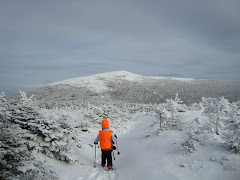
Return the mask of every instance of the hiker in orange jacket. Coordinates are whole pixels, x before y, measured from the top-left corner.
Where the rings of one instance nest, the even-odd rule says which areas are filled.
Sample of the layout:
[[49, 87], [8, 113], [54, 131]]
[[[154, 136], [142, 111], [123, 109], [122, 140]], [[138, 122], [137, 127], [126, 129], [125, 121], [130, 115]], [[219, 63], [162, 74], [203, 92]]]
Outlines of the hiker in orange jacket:
[[99, 131], [99, 135], [96, 138], [94, 142], [94, 144], [98, 144], [98, 141], [100, 141], [100, 146], [102, 153], [101, 159], [101, 163], [102, 167], [105, 167], [106, 163], [106, 159], [107, 161], [107, 165], [108, 169], [112, 169], [112, 150], [115, 150], [116, 148], [116, 147], [112, 145], [115, 144], [116, 139], [116, 135], [114, 135], [112, 130], [109, 130], [109, 123], [107, 119], [103, 119], [102, 122], [102, 130]]

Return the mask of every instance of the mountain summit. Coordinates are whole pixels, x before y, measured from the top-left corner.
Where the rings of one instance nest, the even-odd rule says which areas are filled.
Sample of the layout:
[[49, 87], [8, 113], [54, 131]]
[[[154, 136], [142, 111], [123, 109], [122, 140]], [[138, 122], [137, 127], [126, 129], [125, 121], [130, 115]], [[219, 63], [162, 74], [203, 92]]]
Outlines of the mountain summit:
[[97, 92], [101, 92], [108, 89], [106, 85], [106, 82], [115, 81], [113, 82], [126, 80], [129, 81], [135, 81], [140, 82], [147, 77], [144, 76], [135, 74], [125, 71], [115, 71], [113, 72], [108, 72], [94, 75], [90, 76], [74, 78], [61, 81], [50, 84], [53, 85], [69, 85], [75, 87], [86, 87], [90, 90]]
[[143, 82], [148, 82], [161, 79], [175, 80], [185, 82], [190, 82], [194, 79], [188, 78], [175, 78], [161, 77], [145, 76], [125, 71], [115, 71], [111, 72], [107, 72], [99, 74], [89, 76], [81, 77], [74, 78], [61, 81], [50, 84], [51, 85], [55, 86], [56, 85], [69, 85], [73, 87], [85, 87], [90, 90], [93, 91], [97, 92], [101, 92], [109, 90], [108, 86], [107, 88], [107, 83], [112, 82], [116, 83], [120, 83], [124, 81], [134, 82], [138, 83]]

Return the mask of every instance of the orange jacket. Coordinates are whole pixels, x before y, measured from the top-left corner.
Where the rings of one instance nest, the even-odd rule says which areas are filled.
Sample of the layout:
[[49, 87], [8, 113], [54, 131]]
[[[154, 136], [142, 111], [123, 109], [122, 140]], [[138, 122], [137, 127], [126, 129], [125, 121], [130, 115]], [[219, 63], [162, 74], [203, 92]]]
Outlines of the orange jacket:
[[100, 148], [103, 150], [112, 150], [112, 145], [111, 134], [114, 132], [111, 130], [106, 131], [100, 130], [99, 133], [99, 139], [98, 139], [100, 142]]

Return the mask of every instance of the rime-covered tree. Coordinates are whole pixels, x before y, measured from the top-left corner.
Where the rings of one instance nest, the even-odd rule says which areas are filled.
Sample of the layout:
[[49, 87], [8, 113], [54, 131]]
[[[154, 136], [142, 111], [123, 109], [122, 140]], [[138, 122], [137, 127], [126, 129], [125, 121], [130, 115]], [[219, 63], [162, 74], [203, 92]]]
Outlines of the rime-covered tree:
[[3, 91], [0, 96], [0, 117], [6, 117], [8, 113], [9, 108], [9, 104], [6, 98], [5, 99], [5, 94]]
[[159, 132], [162, 130], [166, 122], [166, 117], [167, 113], [166, 113], [167, 111], [164, 105], [165, 104], [160, 104], [156, 105], [155, 103], [155, 108], [156, 108], [155, 110], [157, 118], [159, 121]]
[[231, 108], [231, 110], [229, 114], [228, 125], [226, 128], [227, 129], [227, 133], [224, 136], [224, 138], [226, 142], [230, 148], [231, 149], [236, 153], [240, 153], [240, 107], [238, 103], [232, 103]]
[[178, 127], [183, 123], [184, 115], [182, 114], [183, 110], [186, 107], [181, 103], [183, 103], [179, 97], [178, 98], [178, 94], [176, 94], [174, 99], [167, 99], [165, 103], [164, 104], [166, 111], [167, 114], [168, 112], [168, 121], [167, 123], [170, 128]]
[[187, 139], [182, 143], [180, 147], [183, 151], [185, 154], [192, 153], [195, 151], [197, 151], [198, 146], [200, 145], [204, 145], [205, 140], [209, 138], [210, 136], [208, 131], [208, 127], [203, 126], [203, 125], [200, 119], [198, 117], [191, 122], [191, 125], [187, 133]]
[[214, 129], [214, 131], [218, 136], [220, 133], [220, 129], [224, 127], [224, 125], [223, 121], [226, 115], [229, 113], [230, 109], [230, 104], [228, 100], [223, 97], [218, 97], [220, 98], [202, 98], [202, 101], [205, 107], [205, 108], [203, 112], [207, 117], [208, 115], [209, 120], [211, 124]]

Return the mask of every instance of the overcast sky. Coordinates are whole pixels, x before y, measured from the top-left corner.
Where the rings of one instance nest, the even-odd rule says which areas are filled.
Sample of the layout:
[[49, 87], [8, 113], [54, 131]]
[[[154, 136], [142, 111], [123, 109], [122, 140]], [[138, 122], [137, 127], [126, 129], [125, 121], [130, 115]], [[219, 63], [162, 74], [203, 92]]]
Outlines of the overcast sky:
[[0, 0], [0, 92], [13, 93], [35, 87], [39, 85], [75, 77], [85, 76], [105, 72], [123, 70], [139, 74], [153, 76], [169, 76], [211, 79], [219, 79], [240, 81], [240, 0], [234, 0], [38, 0]]

